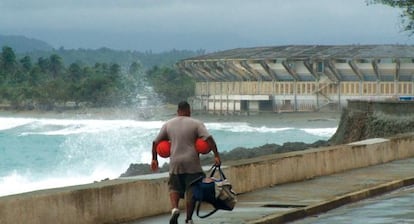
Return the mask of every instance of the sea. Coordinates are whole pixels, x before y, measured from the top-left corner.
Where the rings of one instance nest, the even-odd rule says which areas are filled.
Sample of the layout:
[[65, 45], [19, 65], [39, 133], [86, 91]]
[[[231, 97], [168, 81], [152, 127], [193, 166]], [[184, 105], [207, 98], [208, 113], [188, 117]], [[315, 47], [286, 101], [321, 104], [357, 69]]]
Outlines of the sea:
[[[133, 163], [151, 163], [151, 144], [164, 122], [175, 115], [171, 113], [149, 118], [140, 116], [134, 117], [121, 115], [108, 117], [91, 115], [87, 116], [65, 115], [54, 116], [33, 114], [0, 113], [0, 196], [16, 194], [38, 190], [91, 183], [105, 179], [116, 179]], [[319, 140], [328, 140], [336, 131], [339, 121], [338, 116], [300, 113], [292, 115], [279, 114], [257, 115], [220, 115], [216, 116], [206, 115], [193, 116], [204, 121], [207, 128], [217, 142], [218, 149], [222, 152], [229, 151], [237, 147], [252, 148], [268, 144], [277, 144], [281, 145], [287, 142], [299, 142], [312, 143]], [[161, 164], [168, 162], [168, 159], [159, 158]]]

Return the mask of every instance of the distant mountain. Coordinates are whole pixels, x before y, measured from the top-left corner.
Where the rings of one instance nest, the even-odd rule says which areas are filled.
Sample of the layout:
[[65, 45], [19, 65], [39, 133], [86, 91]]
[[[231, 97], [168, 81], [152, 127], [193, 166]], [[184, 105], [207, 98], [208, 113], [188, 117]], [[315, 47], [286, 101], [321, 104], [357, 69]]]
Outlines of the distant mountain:
[[33, 61], [37, 61], [39, 57], [47, 58], [54, 54], [58, 55], [62, 58], [65, 65], [68, 66], [72, 63], [79, 63], [85, 65], [93, 66], [97, 63], [116, 63], [127, 69], [132, 62], [140, 62], [145, 69], [151, 68], [154, 66], [172, 66], [178, 61], [183, 59], [202, 55], [206, 51], [201, 49], [196, 51], [186, 50], [172, 50], [160, 53], [132, 51], [113, 50], [105, 47], [98, 49], [65, 49], [62, 47], [55, 49], [50, 45], [44, 41], [23, 36], [9, 35], [0, 35], [0, 53], [2, 47], [5, 46], [11, 47], [19, 58], [26, 56], [31, 57]]
[[36, 39], [28, 38], [24, 36], [10, 35], [0, 35], [0, 49], [4, 46], [8, 46], [12, 48], [16, 53], [23, 53], [37, 51], [49, 51], [53, 50], [53, 47], [47, 43], [43, 41]]

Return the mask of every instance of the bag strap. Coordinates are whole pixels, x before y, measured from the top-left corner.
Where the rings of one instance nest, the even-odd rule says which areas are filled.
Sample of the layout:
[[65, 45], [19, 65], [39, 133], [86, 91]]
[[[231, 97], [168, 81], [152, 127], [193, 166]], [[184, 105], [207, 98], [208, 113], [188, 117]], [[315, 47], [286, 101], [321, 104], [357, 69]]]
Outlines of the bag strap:
[[219, 211], [217, 210], [219, 209], [215, 208], [211, 211], [205, 215], [200, 215], [199, 212], [200, 214], [200, 210], [201, 202], [196, 201], [198, 202], [196, 202], [197, 204], [196, 208], [197, 207], [196, 213], [199, 218], [206, 218], [210, 216], [216, 212]]
[[210, 177], [213, 177], [217, 169], [218, 169], [218, 170], [220, 174], [220, 178], [223, 180], [227, 179], [226, 178], [226, 177], [224, 173], [221, 169], [221, 167], [214, 164], [210, 169], [211, 170]]
[[210, 173], [210, 177], [213, 177], [217, 168], [217, 167], [214, 163], [213, 166], [209, 169]]

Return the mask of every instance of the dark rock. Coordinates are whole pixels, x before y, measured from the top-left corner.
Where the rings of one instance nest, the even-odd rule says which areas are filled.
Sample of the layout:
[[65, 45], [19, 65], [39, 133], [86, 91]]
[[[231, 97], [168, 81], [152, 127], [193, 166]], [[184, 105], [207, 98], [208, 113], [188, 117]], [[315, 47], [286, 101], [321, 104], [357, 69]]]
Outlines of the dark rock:
[[[310, 148], [320, 147], [329, 145], [328, 141], [319, 140], [319, 141], [309, 144], [301, 142], [289, 142], [285, 143], [281, 146], [276, 144], [266, 144], [262, 146], [251, 148], [238, 147], [228, 152], [221, 152], [220, 155], [222, 161], [233, 161], [243, 159], [247, 159], [262, 156], [278, 153], [282, 153], [286, 152], [302, 150]], [[121, 177], [135, 176], [138, 175], [148, 174], [152, 173], [149, 164], [130, 164], [130, 166], [125, 173], [121, 174]], [[208, 155], [200, 155], [201, 164], [204, 166], [211, 165], [214, 163], [214, 157], [210, 154]], [[164, 164], [160, 169], [159, 172], [167, 172], [169, 167], [168, 164]]]
[[364, 140], [364, 139], [390, 137], [401, 133], [414, 132], [414, 115], [410, 114], [393, 113], [382, 113], [382, 111], [360, 111], [347, 108], [343, 110], [338, 128], [336, 132], [329, 141], [331, 145], [344, 144], [352, 142]]
[[[145, 164], [139, 163], [141, 164], [130, 164], [129, 168], [124, 172], [126, 173], [121, 174], [120, 177], [124, 177], [141, 175], [153, 173], [152, 172], [149, 164]], [[169, 164], [164, 164], [161, 168], [160, 166], [159, 172], [164, 172], [168, 171], [169, 166], [167, 165]]]

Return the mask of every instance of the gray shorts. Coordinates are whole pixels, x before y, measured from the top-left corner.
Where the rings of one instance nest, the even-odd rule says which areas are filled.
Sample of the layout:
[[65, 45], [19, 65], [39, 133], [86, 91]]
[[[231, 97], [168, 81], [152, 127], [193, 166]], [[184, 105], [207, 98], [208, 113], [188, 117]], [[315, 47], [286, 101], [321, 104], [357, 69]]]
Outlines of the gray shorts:
[[180, 198], [184, 198], [185, 194], [186, 193], [187, 193], [187, 197], [190, 198], [192, 197], [191, 185], [192, 183], [205, 177], [205, 173], [201, 172], [200, 173], [184, 174], [170, 174], [169, 180], [168, 183], [170, 192], [178, 192], [180, 196]]

